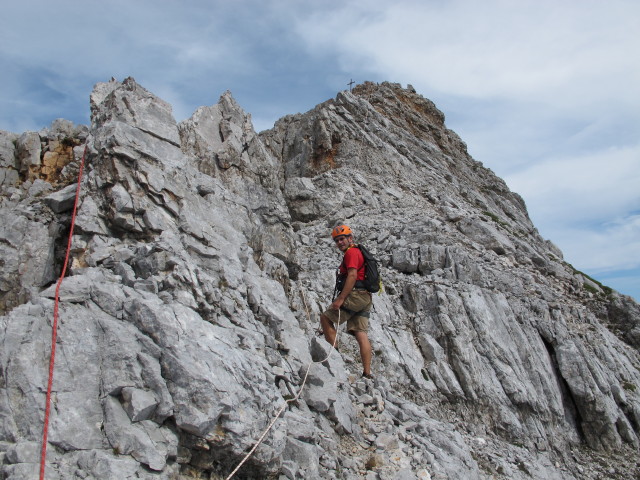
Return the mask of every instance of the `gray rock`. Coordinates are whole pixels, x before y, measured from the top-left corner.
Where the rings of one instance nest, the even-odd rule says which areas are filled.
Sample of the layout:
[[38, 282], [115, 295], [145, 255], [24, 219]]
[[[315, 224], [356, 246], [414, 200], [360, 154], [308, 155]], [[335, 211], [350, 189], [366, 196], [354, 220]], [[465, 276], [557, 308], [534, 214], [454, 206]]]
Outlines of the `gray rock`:
[[110, 396], [105, 399], [105, 432], [110, 444], [118, 455], [130, 455], [140, 463], [146, 465], [152, 470], [159, 471], [163, 470], [166, 464], [167, 456], [176, 456], [177, 439], [169, 434], [166, 429], [162, 430], [154, 423], [145, 420], [136, 425], [132, 424], [118, 400]]
[[5, 457], [5, 462], [9, 464], [26, 463], [38, 463], [40, 459], [41, 446], [36, 442], [19, 442], [10, 446], [6, 452]]
[[308, 386], [305, 390], [303, 397], [309, 407], [320, 412], [327, 412], [337, 398], [338, 393], [336, 380], [326, 368], [320, 364], [316, 364], [309, 373], [308, 378]]
[[17, 154], [16, 149], [17, 141], [19, 136], [13, 133], [0, 130], [0, 186], [3, 186], [7, 187], [15, 185], [18, 178], [18, 173], [19, 165], [17, 162]]
[[39, 134], [36, 132], [26, 132], [19, 136], [16, 142], [16, 154], [18, 170], [23, 173], [28, 173], [31, 168], [39, 166], [41, 163], [41, 140]]
[[46, 213], [32, 206], [19, 205], [6, 207], [2, 210], [3, 220], [0, 224], [0, 256], [2, 260], [2, 268], [0, 272], [0, 312], [7, 312], [16, 306], [26, 302], [37, 295], [37, 290], [53, 281], [55, 273], [54, 258], [54, 239], [50, 234], [57, 234], [57, 225], [49, 223], [51, 220]]
[[127, 78], [120, 84], [113, 82], [106, 84], [99, 84], [91, 97], [92, 125], [104, 125], [110, 122], [122, 122], [143, 132], [152, 133], [155, 137], [178, 146], [180, 142], [177, 126], [172, 114], [172, 109], [170, 105], [152, 94], [139, 85], [131, 78]]
[[399, 448], [398, 438], [394, 435], [383, 433], [376, 438], [375, 445], [377, 449], [385, 451], [393, 450]]
[[147, 391], [135, 388], [124, 387], [121, 392], [123, 402], [122, 404], [132, 422], [136, 422], [149, 419], [153, 414], [158, 404], [158, 402], [153, 394]]
[[47, 196], [44, 200], [47, 206], [53, 210], [57, 214], [72, 210], [75, 202], [77, 187], [76, 185], [69, 185], [61, 190], [54, 192]]
[[318, 450], [316, 446], [293, 439], [288, 439], [287, 444], [283, 453], [283, 462], [288, 462], [291, 467], [295, 466], [294, 476], [290, 478], [303, 478], [316, 479], [320, 478], [319, 473]]

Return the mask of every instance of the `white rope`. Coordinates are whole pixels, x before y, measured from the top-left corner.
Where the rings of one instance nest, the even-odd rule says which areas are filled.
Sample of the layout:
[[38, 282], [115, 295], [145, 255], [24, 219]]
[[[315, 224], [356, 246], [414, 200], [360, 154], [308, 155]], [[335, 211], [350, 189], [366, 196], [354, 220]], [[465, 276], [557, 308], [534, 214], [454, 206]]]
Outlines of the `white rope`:
[[[336, 327], [336, 335], [334, 341], [328, 354], [324, 359], [310, 362], [308, 365], [299, 390], [297, 394], [292, 398], [285, 400], [285, 404], [280, 408], [274, 418], [256, 442], [250, 451], [245, 456], [243, 459], [229, 475], [225, 480], [230, 480], [251, 456], [262, 442], [282, 413], [288, 406], [288, 404], [298, 400], [306, 383], [311, 366], [315, 363], [321, 363], [328, 360], [335, 349], [337, 343], [340, 320], [340, 310], [338, 310], [338, 324]], [[301, 287], [302, 297], [309, 320], [311, 320], [304, 292]]]

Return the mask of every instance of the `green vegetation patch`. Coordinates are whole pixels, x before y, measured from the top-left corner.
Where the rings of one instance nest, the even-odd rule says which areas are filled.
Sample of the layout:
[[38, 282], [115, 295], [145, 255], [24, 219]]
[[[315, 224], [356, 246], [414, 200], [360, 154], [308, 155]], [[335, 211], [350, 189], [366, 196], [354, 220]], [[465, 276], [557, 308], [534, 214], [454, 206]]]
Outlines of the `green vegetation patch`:
[[495, 222], [504, 227], [507, 228], [509, 227], [509, 224], [503, 221], [496, 215], [488, 211], [483, 211], [482, 213], [490, 218]]
[[[581, 271], [577, 270], [572, 264], [566, 263], [567, 266], [572, 270], [574, 274], [578, 274], [589, 280], [601, 288], [605, 295], [609, 296], [613, 293], [613, 289], [605, 285]], [[585, 283], [584, 287], [586, 290], [596, 294], [601, 293], [595, 288]]]

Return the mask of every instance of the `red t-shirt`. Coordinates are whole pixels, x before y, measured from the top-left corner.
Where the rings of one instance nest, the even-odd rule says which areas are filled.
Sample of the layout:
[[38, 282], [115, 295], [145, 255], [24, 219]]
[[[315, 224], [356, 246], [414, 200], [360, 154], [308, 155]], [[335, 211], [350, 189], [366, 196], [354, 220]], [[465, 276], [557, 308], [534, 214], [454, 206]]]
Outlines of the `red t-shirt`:
[[343, 261], [340, 266], [339, 271], [340, 275], [346, 275], [349, 268], [357, 268], [357, 276], [356, 280], [362, 281], [365, 277], [364, 258], [359, 248], [355, 247], [351, 247], [344, 253]]

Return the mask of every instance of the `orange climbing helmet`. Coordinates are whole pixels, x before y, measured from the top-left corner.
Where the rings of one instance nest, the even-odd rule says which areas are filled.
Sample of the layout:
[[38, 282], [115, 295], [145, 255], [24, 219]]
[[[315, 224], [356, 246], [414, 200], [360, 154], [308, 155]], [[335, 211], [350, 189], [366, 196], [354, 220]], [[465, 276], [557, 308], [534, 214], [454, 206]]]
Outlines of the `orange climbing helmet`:
[[350, 228], [346, 225], [340, 225], [335, 227], [332, 231], [332, 238], [334, 239], [339, 236], [348, 235], [352, 235], [352, 232]]

